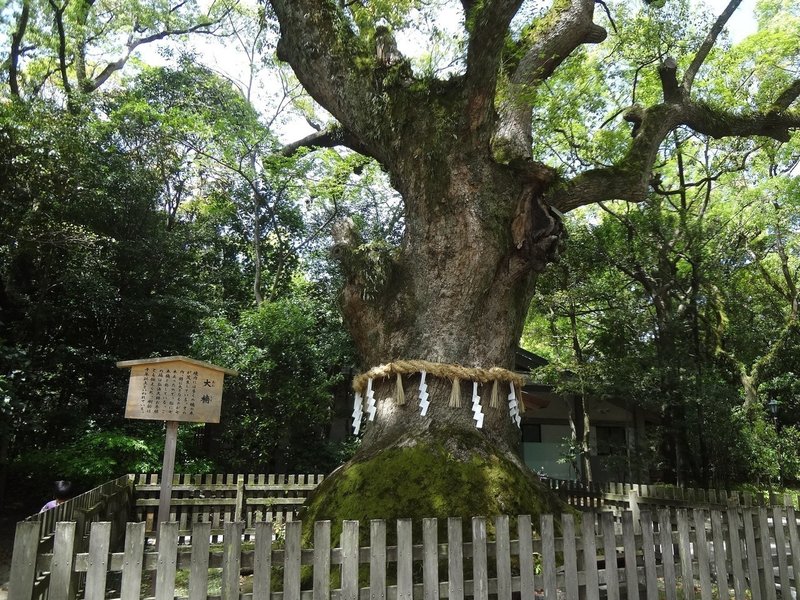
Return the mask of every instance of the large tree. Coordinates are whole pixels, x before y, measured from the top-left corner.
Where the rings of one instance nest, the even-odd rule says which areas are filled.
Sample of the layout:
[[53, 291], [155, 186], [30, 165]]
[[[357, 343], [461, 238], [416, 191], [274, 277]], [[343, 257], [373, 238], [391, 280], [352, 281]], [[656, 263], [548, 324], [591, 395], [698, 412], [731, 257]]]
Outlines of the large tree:
[[[534, 128], [531, 116], [538, 102], [559, 103], [547, 93], [547, 82], [565, 61], [584, 52], [583, 45], [603, 42], [608, 32], [595, 22], [594, 0], [559, 0], [535, 18], [521, 0], [465, 0], [449, 9], [461, 15], [466, 47], [462, 70], [443, 78], [415, 73], [396, 47], [389, 28], [396, 9], [372, 1], [343, 3], [332, 0], [269, 0], [280, 24], [279, 58], [288, 62], [309, 94], [335, 117], [337, 125], [304, 141], [310, 145], [344, 145], [379, 161], [404, 201], [405, 233], [401, 244], [380, 263], [381, 279], [367, 276], [376, 265], [357, 260], [358, 237], [352, 230], [340, 233], [336, 250], [349, 272], [342, 299], [345, 319], [366, 368], [401, 359], [416, 359], [451, 365], [511, 368], [536, 276], [555, 257], [564, 234], [560, 215], [584, 205], [615, 199], [637, 202], [645, 200], [663, 141], [678, 127], [709, 136], [763, 136], [786, 142], [800, 122], [800, 114], [790, 108], [800, 93], [800, 80], [773, 77], [756, 99], [743, 105], [719, 106], [695, 91], [697, 78], [739, 0], [733, 0], [697, 41], [654, 51], [657, 62], [638, 71], [657, 70], [661, 93], [617, 113], [632, 125], [632, 134], [612, 162], [561, 172], [532, 156], [532, 148], [564, 133]], [[459, 409], [448, 406], [451, 382], [439, 378], [427, 381], [432, 406], [424, 418], [414, 402], [392, 402], [394, 381], [376, 379], [377, 416], [366, 429], [360, 455], [331, 481], [311, 510], [332, 515], [344, 490], [358, 491], [363, 501], [374, 486], [383, 486], [376, 467], [394, 456], [395, 481], [417, 477], [400, 457], [420, 447], [441, 447], [443, 460], [501, 463], [503, 472], [516, 478], [516, 429], [505, 408], [485, 408], [485, 426], [477, 431], [468, 400]], [[491, 493], [483, 510], [531, 508], [527, 501]], [[473, 494], [467, 483], [449, 483], [451, 495]], [[414, 393], [420, 377], [407, 376], [404, 383]], [[443, 513], [454, 508], [446, 503], [429, 507]], [[357, 487], [336, 482], [358, 477]], [[560, 109], [570, 112], [569, 98]]]

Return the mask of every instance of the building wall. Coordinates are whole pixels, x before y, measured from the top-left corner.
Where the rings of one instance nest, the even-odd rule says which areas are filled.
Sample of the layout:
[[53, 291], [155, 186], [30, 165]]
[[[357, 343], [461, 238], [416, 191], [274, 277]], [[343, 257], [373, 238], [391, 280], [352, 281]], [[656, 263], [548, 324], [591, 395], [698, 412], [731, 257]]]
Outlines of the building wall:
[[[569, 425], [552, 422], [537, 422], [529, 417], [523, 425], [522, 457], [527, 466], [537, 473], [542, 473], [552, 478], [563, 479], [577, 479], [579, 475], [568, 461], [562, 460], [567, 450], [571, 432]], [[627, 481], [629, 477], [628, 460], [634, 433], [633, 429], [624, 422], [607, 421], [590, 426], [590, 462], [593, 481]]]

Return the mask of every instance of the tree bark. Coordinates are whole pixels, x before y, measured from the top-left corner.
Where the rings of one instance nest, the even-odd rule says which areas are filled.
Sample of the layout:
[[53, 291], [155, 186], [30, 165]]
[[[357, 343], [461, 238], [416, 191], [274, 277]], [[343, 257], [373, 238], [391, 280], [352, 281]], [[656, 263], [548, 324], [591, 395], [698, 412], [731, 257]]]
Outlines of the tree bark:
[[17, 21], [17, 26], [12, 35], [9, 62], [9, 86], [12, 94], [19, 99], [20, 95], [18, 71], [20, 57], [22, 49], [22, 41], [24, 38], [29, 17], [30, 9], [29, 1], [23, 1], [20, 15]]

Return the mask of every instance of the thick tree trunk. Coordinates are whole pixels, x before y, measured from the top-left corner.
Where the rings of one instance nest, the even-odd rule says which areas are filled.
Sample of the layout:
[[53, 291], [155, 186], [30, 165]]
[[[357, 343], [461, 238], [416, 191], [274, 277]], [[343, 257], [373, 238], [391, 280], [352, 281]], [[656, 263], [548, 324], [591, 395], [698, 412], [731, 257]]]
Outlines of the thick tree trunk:
[[[446, 170], [430, 171], [430, 165], [420, 163], [401, 180], [395, 182], [414, 211], [407, 213], [406, 236], [397, 256], [386, 269], [386, 277], [377, 288], [364, 270], [371, 266], [350, 262], [343, 240], [338, 249], [344, 264], [358, 267], [350, 271], [343, 297], [344, 316], [364, 362], [364, 370], [397, 360], [422, 360], [471, 368], [514, 368], [514, 357], [532, 291], [532, 262], [543, 267], [556, 247], [561, 223], [545, 210], [537, 218], [533, 188], [522, 184], [514, 170], [496, 165], [486, 156], [482, 161], [452, 154]], [[451, 406], [452, 379], [426, 375], [429, 406], [424, 416], [419, 405], [420, 373], [403, 376], [405, 403], [396, 402], [396, 378], [374, 379], [376, 410], [373, 421], [365, 417], [362, 446], [353, 461], [335, 473], [309, 504], [307, 519], [419, 516], [467, 516], [470, 512], [520, 514], [559, 509], [559, 504], [519, 458], [519, 428], [509, 413], [509, 383], [499, 384], [499, 406], [490, 406], [493, 383], [478, 385], [483, 423], [478, 429], [472, 406], [473, 381], [460, 381], [460, 407]], [[518, 248], [512, 241], [512, 222], [519, 213], [527, 211], [537, 233]], [[420, 472], [419, 465], [422, 456], [439, 458]], [[391, 495], [384, 476], [391, 471]], [[362, 502], [346, 502], [356, 492]], [[424, 488], [429, 492], [416, 496], [415, 490]], [[480, 478], [473, 470], [480, 464]]]
[[[344, 316], [367, 369], [396, 360], [421, 360], [467, 367], [513, 369], [514, 356], [532, 293], [532, 270], [528, 265], [530, 258], [516, 249], [511, 238], [512, 223], [520, 204], [535, 202], [530, 189], [522, 185], [513, 170], [493, 164], [487, 155], [482, 160], [453, 154], [447, 171], [431, 173], [422, 162], [400, 182], [404, 196], [419, 196], [407, 204], [421, 209], [407, 215], [405, 240], [380, 289], [365, 289], [365, 272], [352, 272], [343, 297]], [[432, 418], [454, 427], [475, 428], [471, 406], [472, 385], [463, 381], [461, 410], [447, 407], [452, 381], [428, 381], [431, 407], [424, 418], [417, 407], [419, 376], [404, 379], [408, 401], [403, 407], [381, 399], [393, 396], [395, 381], [385, 381], [377, 388], [378, 414], [366, 429], [362, 451], [366, 452], [388, 439], [428, 428]], [[484, 434], [514, 450], [518, 433], [507, 412], [508, 385], [501, 386], [504, 400], [500, 408], [488, 409], [491, 384], [480, 388], [485, 415]], [[544, 213], [541, 238], [547, 238], [546, 250], [553, 251], [561, 225]], [[542, 251], [537, 264], [544, 265], [549, 257]]]

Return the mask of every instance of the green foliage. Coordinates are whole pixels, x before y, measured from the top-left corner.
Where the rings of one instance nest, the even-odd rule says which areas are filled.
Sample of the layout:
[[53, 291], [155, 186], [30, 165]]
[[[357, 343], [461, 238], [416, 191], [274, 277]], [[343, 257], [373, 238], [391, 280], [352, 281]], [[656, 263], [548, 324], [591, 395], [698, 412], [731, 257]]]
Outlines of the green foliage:
[[335, 366], [348, 364], [347, 344], [342, 334], [331, 328], [325, 305], [300, 289], [291, 297], [263, 303], [254, 309], [243, 311], [236, 322], [220, 317], [206, 320], [195, 337], [193, 355], [236, 369], [241, 373], [227, 383], [222, 422], [216, 435], [216, 461], [230, 470], [325, 472], [338, 464], [337, 449], [326, 442], [327, 428], [331, 413], [331, 386], [341, 380]]

